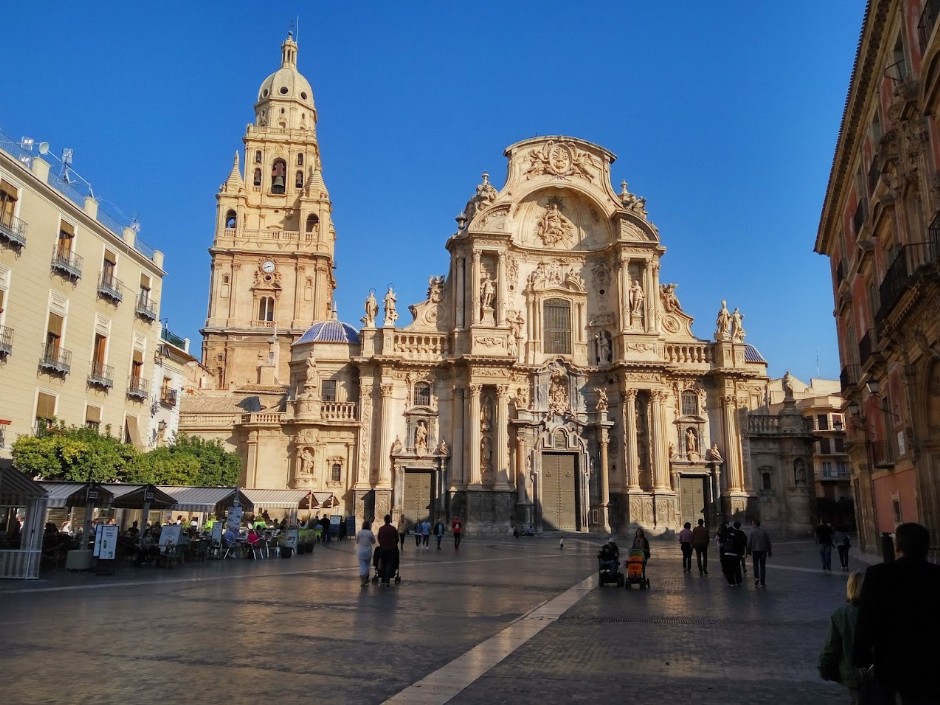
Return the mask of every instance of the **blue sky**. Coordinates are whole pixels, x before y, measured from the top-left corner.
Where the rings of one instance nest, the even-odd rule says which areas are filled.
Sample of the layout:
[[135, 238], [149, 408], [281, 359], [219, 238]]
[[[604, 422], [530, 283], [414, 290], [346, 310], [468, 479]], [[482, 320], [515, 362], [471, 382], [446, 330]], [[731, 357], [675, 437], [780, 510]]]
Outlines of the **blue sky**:
[[864, 11], [864, 0], [584, 3], [558, 0], [483, 2], [341, 2], [67, 3], [35, 0], [11, 3], [4, 9], [4, 98], [0, 105], [0, 131], [74, 149], [74, 167], [102, 200], [141, 220], [141, 238], [167, 255], [161, 315], [199, 350], [198, 330], [205, 320], [216, 191], [229, 172], [262, 80], [279, 66], [281, 40], [299, 16], [299, 67], [313, 85], [325, 179], [334, 204], [339, 317], [357, 324], [367, 290], [394, 282], [401, 308], [424, 299], [428, 276], [447, 272], [446, 238], [484, 170], [499, 188], [506, 174], [504, 147], [537, 134], [567, 134], [596, 142], [617, 154], [612, 177], [643, 197], [666, 248], [660, 280], [679, 283], [678, 295], [698, 337], [711, 338], [721, 298], [744, 313], [747, 338], [768, 358], [772, 377], [789, 370], [804, 380], [819, 373], [833, 379], [839, 372], [828, 261], [812, 251]]

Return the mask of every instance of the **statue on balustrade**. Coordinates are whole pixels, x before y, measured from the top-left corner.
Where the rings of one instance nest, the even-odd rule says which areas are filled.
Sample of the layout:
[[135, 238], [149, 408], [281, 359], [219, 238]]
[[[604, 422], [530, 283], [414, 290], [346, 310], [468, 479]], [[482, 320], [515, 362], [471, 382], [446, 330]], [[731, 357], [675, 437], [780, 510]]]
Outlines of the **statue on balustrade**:
[[397, 297], [391, 285], [390, 284], [384, 298], [385, 313], [384, 324], [386, 326], [393, 326], [398, 317], [396, 306]]
[[366, 328], [374, 327], [379, 308], [374, 294], [374, 290], [370, 290], [364, 304], [365, 312], [365, 316], [360, 319]]

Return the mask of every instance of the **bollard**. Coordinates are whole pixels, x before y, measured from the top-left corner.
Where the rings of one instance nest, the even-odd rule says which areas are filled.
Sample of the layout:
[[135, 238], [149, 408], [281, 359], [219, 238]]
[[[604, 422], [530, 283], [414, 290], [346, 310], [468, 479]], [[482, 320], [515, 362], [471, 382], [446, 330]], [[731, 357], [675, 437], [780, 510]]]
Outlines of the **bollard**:
[[883, 562], [893, 562], [895, 559], [895, 552], [892, 535], [887, 532], [882, 532], [881, 537], [881, 543]]

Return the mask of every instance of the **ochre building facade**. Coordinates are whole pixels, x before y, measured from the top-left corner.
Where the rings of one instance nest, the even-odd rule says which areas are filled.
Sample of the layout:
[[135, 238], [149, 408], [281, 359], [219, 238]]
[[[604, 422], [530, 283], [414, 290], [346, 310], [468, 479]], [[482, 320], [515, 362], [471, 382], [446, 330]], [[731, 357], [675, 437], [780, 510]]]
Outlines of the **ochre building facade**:
[[[444, 243], [451, 257], [447, 273], [428, 277], [427, 298], [403, 311], [392, 289], [366, 293], [360, 326], [337, 321], [332, 304], [333, 231], [314, 129], [316, 115], [308, 82], [296, 71], [297, 46], [289, 37], [282, 47], [282, 67], [262, 84], [253, 124], [247, 129], [245, 169], [237, 161], [220, 193], [203, 361], [214, 374], [218, 390], [184, 396], [180, 429], [224, 441], [243, 454], [245, 486], [331, 492], [340, 502], [334, 513], [368, 518], [404, 514], [407, 519], [462, 517], [469, 531], [504, 532], [512, 525], [564, 531], [623, 531], [638, 524], [656, 532], [673, 531], [684, 522], [760, 511], [746, 447], [747, 414], [765, 403], [768, 364], [745, 339], [741, 313], [721, 302], [712, 340], [697, 339], [676, 294], [677, 284], [660, 281], [660, 260], [666, 251], [640, 197], [611, 185], [612, 152], [575, 137], [547, 136], [522, 141], [506, 148], [507, 177], [499, 188], [485, 175]], [[274, 313], [268, 321], [264, 298], [274, 299]], [[287, 186], [278, 180], [287, 165]]]

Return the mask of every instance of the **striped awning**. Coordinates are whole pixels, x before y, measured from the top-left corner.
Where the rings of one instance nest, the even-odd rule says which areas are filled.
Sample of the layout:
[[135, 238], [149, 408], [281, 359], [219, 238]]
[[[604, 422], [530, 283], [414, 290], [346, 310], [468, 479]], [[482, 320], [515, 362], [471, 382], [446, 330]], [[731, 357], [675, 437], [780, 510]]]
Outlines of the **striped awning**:
[[307, 490], [295, 490], [297, 489], [283, 490], [251, 489], [246, 488], [243, 491], [257, 509], [297, 509], [309, 493]]
[[177, 502], [175, 509], [180, 511], [199, 512], [211, 512], [231, 506], [237, 503], [248, 509], [253, 509], [254, 505], [241, 489], [230, 487], [196, 487], [174, 486], [162, 486], [158, 488], [173, 498]]
[[145, 502], [152, 509], [163, 509], [174, 507], [177, 502], [173, 497], [154, 485], [138, 485], [108, 484], [107, 488], [114, 493], [113, 507], [129, 509], [143, 509]]
[[40, 499], [46, 496], [46, 491], [41, 485], [14, 468], [8, 467], [0, 467], [0, 505], [11, 506], [22, 506], [35, 499]]
[[[88, 484], [79, 482], [40, 482], [48, 494], [47, 508], [56, 508], [84, 506], [88, 503], [86, 492]], [[93, 485], [93, 491], [97, 493], [97, 497], [92, 496], [91, 503], [95, 506], [109, 506], [115, 496], [105, 485]]]

